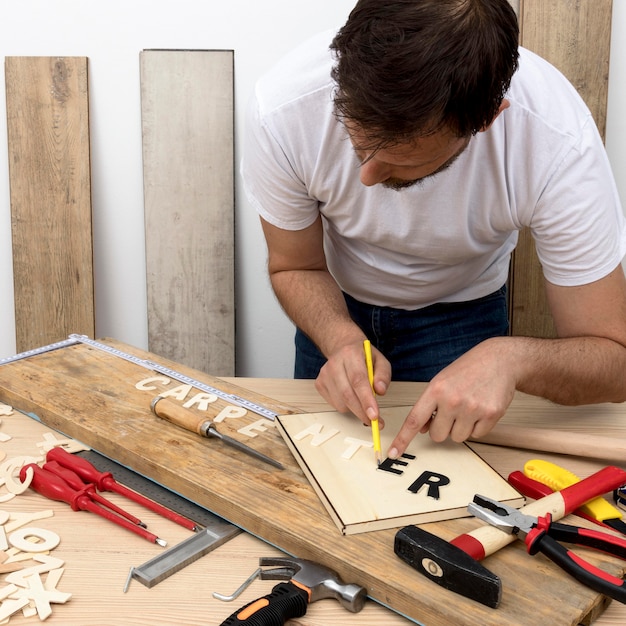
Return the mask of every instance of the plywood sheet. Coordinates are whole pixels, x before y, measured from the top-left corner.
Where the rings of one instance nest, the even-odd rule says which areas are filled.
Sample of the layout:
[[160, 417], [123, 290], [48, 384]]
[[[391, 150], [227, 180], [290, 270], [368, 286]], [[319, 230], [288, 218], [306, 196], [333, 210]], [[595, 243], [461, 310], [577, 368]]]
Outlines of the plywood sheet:
[[[476, 493], [483, 493], [514, 506], [521, 506], [525, 500], [468, 446], [448, 441], [437, 445], [429, 437], [417, 437], [410, 444], [402, 458], [396, 461], [385, 459], [379, 468], [374, 459], [372, 442], [360, 421], [349, 415], [335, 412], [278, 416], [277, 425], [281, 434], [333, 520], [343, 535], [470, 516], [467, 512], [467, 505]], [[411, 407], [399, 406], [380, 410], [387, 426], [381, 433], [382, 450], [387, 450]]]
[[[510, 626], [539, 623], [573, 625], [586, 622], [605, 608], [604, 598], [576, 582], [541, 556], [529, 557], [520, 541], [487, 558], [485, 565], [503, 580], [503, 600], [496, 611], [450, 592], [428, 580], [399, 559], [393, 552], [395, 528], [342, 536], [275, 428], [252, 413], [220, 422], [219, 429], [283, 463], [282, 471], [221, 444], [218, 440], [202, 438], [157, 418], [148, 407], [153, 396], [176, 385], [173, 381], [145, 380], [155, 374], [140, 366], [84, 345], [76, 345], [0, 366], [0, 400], [22, 410], [34, 412], [47, 424], [187, 497], [286, 552], [302, 558], [313, 559], [337, 571], [343, 580], [363, 585], [371, 598], [419, 623], [435, 626], [461, 625]], [[291, 407], [163, 358], [108, 339], [106, 344], [237, 394], [243, 394], [281, 414], [288, 413]], [[424, 528], [447, 540], [483, 524], [472, 517], [429, 524]], [[616, 576], [623, 574], [623, 563], [604, 555], [584, 556]], [[394, 406], [393, 385], [382, 401], [388, 406]], [[177, 399], [187, 402], [195, 391]]]
[[90, 167], [87, 58], [82, 57], [7, 57], [5, 62], [14, 282], [17, 350], [22, 351], [63, 339], [71, 332], [94, 336], [94, 298]]
[[141, 53], [141, 82], [149, 349], [155, 353], [215, 375], [234, 375], [234, 212], [233, 51], [165, 50], [146, 50]]

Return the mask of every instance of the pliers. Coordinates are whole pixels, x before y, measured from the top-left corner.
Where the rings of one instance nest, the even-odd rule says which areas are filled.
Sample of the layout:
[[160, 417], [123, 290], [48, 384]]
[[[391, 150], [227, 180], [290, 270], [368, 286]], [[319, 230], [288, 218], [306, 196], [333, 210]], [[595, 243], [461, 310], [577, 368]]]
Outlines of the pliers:
[[471, 514], [505, 532], [515, 535], [526, 544], [528, 553], [532, 555], [541, 552], [580, 582], [592, 589], [625, 604], [626, 602], [626, 582], [596, 567], [560, 544], [562, 542], [584, 546], [602, 551], [622, 559], [626, 559], [626, 540], [601, 532], [560, 523], [553, 523], [551, 514], [547, 513], [544, 518], [527, 515], [508, 505], [481, 495], [475, 495], [473, 502], [468, 505], [468, 510]]

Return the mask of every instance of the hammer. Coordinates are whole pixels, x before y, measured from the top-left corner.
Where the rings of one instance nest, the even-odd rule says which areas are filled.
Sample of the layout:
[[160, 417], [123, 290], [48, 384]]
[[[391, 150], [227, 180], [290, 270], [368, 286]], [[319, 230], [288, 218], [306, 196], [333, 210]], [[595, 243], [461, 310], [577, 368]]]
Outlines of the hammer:
[[235, 626], [239, 625], [258, 626], [278, 626], [293, 618], [305, 615], [309, 603], [326, 598], [336, 598], [343, 607], [352, 612], [357, 613], [363, 608], [367, 594], [364, 588], [354, 584], [346, 584], [341, 581], [337, 573], [317, 563], [307, 560], [284, 557], [262, 557], [259, 561], [259, 566], [279, 566], [274, 569], [260, 571], [261, 580], [287, 580], [288, 582], [276, 585], [270, 594], [253, 601], [238, 610], [223, 622], [220, 626]]
[[[399, 530], [395, 538], [394, 550], [397, 556], [429, 579], [443, 587], [470, 598], [492, 608], [497, 608], [501, 599], [501, 580], [478, 562], [515, 540], [508, 533], [489, 525], [483, 525], [448, 542], [416, 526], [409, 526]], [[579, 482], [524, 506], [520, 511], [525, 514], [538, 516], [550, 513], [555, 521], [561, 519], [592, 499], [615, 489], [626, 482], [626, 471], [614, 466], [608, 466]]]

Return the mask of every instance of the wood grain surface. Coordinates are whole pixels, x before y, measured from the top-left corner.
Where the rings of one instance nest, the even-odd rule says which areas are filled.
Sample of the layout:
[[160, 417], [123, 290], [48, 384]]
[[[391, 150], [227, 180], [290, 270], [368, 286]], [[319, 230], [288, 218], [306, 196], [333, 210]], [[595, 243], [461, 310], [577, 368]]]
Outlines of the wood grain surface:
[[[604, 136], [606, 125], [612, 8], [612, 0], [524, 0], [520, 1], [520, 44], [549, 61], [569, 79], [589, 107], [600, 132]], [[520, 231], [520, 238], [513, 256], [510, 277], [510, 306], [511, 330], [514, 335], [549, 337], [555, 336], [554, 325], [545, 294], [543, 273], [536, 254], [534, 242], [528, 228]]]
[[[370, 429], [364, 429], [361, 423], [352, 416], [336, 412], [319, 412], [277, 416], [276, 426], [312, 486], [340, 531], [345, 535], [431, 522], [449, 520], [467, 516], [467, 505], [475, 493], [488, 494], [493, 498], [518, 508], [524, 504], [524, 498], [503, 478], [466, 444], [451, 442], [436, 443], [428, 438], [414, 438], [397, 464], [387, 460], [378, 468], [374, 457]], [[410, 408], [405, 406], [381, 408], [385, 428], [381, 434], [381, 448], [386, 451], [390, 446], [393, 434], [399, 430]], [[431, 495], [429, 484], [418, 484], [430, 472], [435, 490]]]
[[233, 50], [146, 50], [141, 53], [141, 84], [149, 349], [153, 352], [214, 375], [233, 375], [235, 358], [234, 253], [234, 165]]
[[93, 271], [87, 58], [83, 57], [7, 57], [5, 61], [14, 284], [17, 351], [20, 352], [63, 339], [71, 332], [94, 336], [94, 294]]
[[540, 0], [521, 0], [520, 7], [521, 44], [549, 61], [569, 79], [589, 108], [602, 137], [605, 137], [609, 71], [612, 10], [613, 0], [554, 0], [547, 2]]
[[[520, 541], [488, 558], [484, 564], [503, 579], [503, 601], [497, 611], [457, 596], [426, 580], [393, 554], [394, 529], [351, 536], [341, 536], [275, 429], [270, 428], [245, 442], [282, 462], [287, 468], [281, 471], [165, 422], [152, 415], [148, 407], [155, 391], [135, 386], [148, 376], [143, 368], [85, 345], [76, 345], [0, 367], [0, 400], [26, 411], [34, 411], [46, 424], [81, 441], [165, 485], [222, 516], [287, 553], [318, 561], [336, 570], [344, 580], [364, 585], [370, 597], [419, 623], [431, 625], [464, 624], [578, 624], [602, 613], [606, 603], [603, 597], [578, 584], [545, 559], [529, 557]], [[211, 384], [219, 383], [235, 390], [242, 388], [113, 341], [106, 341], [120, 349], [156, 361]], [[476, 519], [465, 519], [423, 526], [446, 540], [482, 524]], [[225, 434], [241, 438], [240, 426], [258, 421], [258, 415], [220, 422]], [[590, 554], [585, 556], [615, 575], [623, 574], [623, 564], [609, 557]], [[408, 404], [399, 385], [397, 395], [392, 391], [382, 401], [391, 405]], [[612, 419], [624, 422], [623, 407], [616, 407]], [[285, 410], [281, 403], [271, 401], [268, 406]], [[551, 406], [543, 405], [544, 419]], [[416, 386], [409, 388], [415, 397]]]

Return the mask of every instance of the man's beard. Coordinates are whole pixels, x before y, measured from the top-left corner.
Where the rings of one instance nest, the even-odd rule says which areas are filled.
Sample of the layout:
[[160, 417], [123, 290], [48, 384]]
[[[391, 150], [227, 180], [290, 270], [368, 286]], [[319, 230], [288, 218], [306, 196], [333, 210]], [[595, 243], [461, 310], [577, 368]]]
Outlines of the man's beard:
[[387, 189], [395, 190], [396, 191], [400, 191], [416, 185], [421, 184], [426, 177], [418, 179], [412, 180], [406, 180], [394, 178], [387, 179], [387, 180], [380, 184]]
[[469, 145], [469, 137], [466, 142], [457, 153], [437, 169], [426, 176], [416, 179], [405, 180], [407, 179], [390, 178], [380, 183], [384, 187], [391, 190], [400, 191], [414, 186], [420, 184], [427, 179], [430, 178], [447, 169], [453, 164]]

